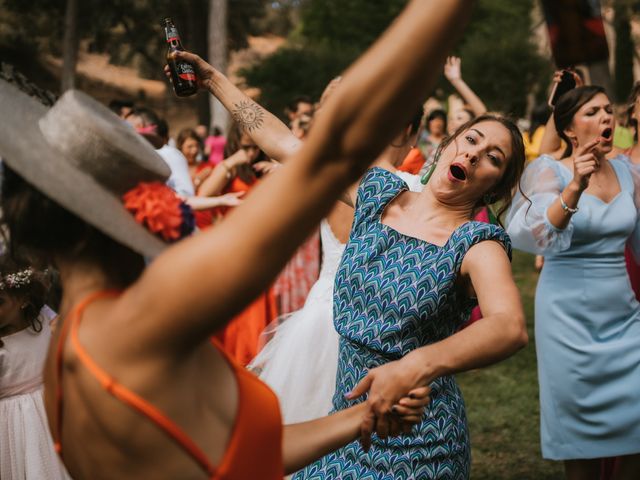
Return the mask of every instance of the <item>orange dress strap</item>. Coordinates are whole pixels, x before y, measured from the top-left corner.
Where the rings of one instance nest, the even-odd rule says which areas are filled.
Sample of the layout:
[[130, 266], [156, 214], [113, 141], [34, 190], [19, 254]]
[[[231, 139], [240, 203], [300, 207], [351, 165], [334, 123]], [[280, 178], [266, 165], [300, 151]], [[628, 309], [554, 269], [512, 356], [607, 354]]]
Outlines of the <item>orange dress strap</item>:
[[[62, 435], [63, 394], [62, 389], [62, 356], [64, 348], [64, 343], [69, 330], [71, 330], [71, 341], [81, 362], [92, 373], [107, 392], [147, 417], [154, 423], [200, 465], [210, 478], [215, 478], [216, 470], [202, 451], [181, 428], [168, 418], [156, 407], [118, 383], [115, 379], [96, 364], [79, 342], [78, 335], [78, 329], [84, 309], [92, 302], [103, 297], [118, 295], [118, 292], [110, 291], [101, 291], [88, 296], [70, 314], [69, 322], [65, 322], [65, 327], [61, 333], [57, 350], [57, 368], [56, 423], [57, 437], [55, 443], [56, 450], [62, 458], [62, 447], [61, 443]], [[231, 438], [235, 435], [232, 429]]]
[[[234, 433], [230, 440], [223, 460], [218, 467], [219, 478], [238, 480], [252, 479], [273, 480], [282, 480], [284, 473], [282, 446], [283, 436], [282, 420], [280, 412], [279, 402], [274, 392], [263, 382], [252, 373], [238, 364], [216, 339], [212, 339], [212, 343], [222, 354], [236, 373], [239, 401]], [[251, 456], [251, 461], [247, 461], [247, 451]]]

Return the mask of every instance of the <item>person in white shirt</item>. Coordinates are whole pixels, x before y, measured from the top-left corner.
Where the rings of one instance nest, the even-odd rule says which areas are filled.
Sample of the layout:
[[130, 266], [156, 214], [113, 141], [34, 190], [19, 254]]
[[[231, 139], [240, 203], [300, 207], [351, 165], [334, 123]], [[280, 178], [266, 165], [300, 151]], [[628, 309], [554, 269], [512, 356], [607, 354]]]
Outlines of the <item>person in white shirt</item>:
[[189, 173], [186, 159], [182, 153], [177, 149], [168, 145], [168, 127], [166, 122], [158, 117], [152, 110], [145, 108], [135, 108], [127, 115], [126, 120], [131, 125], [153, 145], [157, 152], [167, 164], [171, 171], [171, 175], [167, 181], [167, 185], [180, 195], [186, 197], [191, 197], [195, 195], [194, 188]]

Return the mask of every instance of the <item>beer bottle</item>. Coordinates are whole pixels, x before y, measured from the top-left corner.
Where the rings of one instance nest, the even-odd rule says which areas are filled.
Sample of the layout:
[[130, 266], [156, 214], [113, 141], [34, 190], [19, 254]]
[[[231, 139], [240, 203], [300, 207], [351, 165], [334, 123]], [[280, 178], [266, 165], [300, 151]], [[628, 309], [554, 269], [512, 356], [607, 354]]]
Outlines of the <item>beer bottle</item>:
[[176, 51], [183, 51], [183, 49], [178, 32], [171, 18], [164, 18], [163, 23], [168, 49], [166, 59], [169, 67], [174, 90], [177, 96], [183, 97], [192, 95], [197, 92], [197, 78], [194, 67], [189, 63], [183, 60], [174, 59], [171, 54]]

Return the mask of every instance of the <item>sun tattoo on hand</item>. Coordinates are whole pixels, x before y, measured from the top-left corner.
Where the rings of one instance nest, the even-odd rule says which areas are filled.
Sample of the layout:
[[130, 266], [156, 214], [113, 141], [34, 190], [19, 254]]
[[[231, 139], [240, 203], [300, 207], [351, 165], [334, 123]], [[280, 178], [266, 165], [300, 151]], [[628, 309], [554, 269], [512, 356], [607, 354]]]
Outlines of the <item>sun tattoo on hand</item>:
[[261, 127], [263, 123], [264, 112], [260, 106], [253, 102], [247, 101], [242, 101], [235, 104], [235, 108], [232, 112], [232, 115], [235, 121], [240, 125], [243, 130], [250, 132]]

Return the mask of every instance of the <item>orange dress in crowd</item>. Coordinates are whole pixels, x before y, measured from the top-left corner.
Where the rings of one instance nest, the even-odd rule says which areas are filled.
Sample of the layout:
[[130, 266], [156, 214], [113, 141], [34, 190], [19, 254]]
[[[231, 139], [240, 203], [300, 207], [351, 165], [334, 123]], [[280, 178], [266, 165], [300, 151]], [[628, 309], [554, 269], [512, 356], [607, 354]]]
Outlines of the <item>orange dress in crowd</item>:
[[[223, 330], [216, 334], [216, 338], [222, 345], [225, 351], [241, 365], [245, 366], [257, 355], [260, 336], [263, 331], [277, 316], [277, 311], [275, 299], [272, 288], [269, 288], [242, 312], [233, 319]], [[224, 193], [239, 192], [248, 192], [257, 181], [246, 183], [237, 176], [229, 185]], [[218, 209], [221, 215], [224, 215], [231, 209], [225, 206]]]
[[[198, 229], [203, 230], [211, 226], [220, 215], [216, 208], [203, 210], [193, 211], [195, 222]], [[204, 171], [209, 169], [209, 173], [205, 177], [209, 175], [212, 169], [211, 165], [205, 162], [203, 162], [197, 166], [195, 174], [196, 175], [191, 178], [197, 193], [197, 186], [196, 177]]]
[[417, 175], [424, 164], [426, 160], [419, 148], [414, 147], [410, 151], [401, 164], [398, 168], [399, 171], [403, 171], [415, 175]]
[[[122, 385], [94, 361], [79, 341], [78, 331], [84, 310], [93, 301], [108, 296], [117, 296], [118, 292], [102, 291], [90, 295], [71, 310], [57, 343], [56, 356], [56, 391], [55, 420], [53, 424], [57, 426], [54, 439], [56, 450], [63, 459], [62, 436], [64, 405], [63, 384], [63, 360], [65, 341], [70, 332], [71, 343], [80, 361], [108, 393], [146, 417], [179, 446], [200, 466], [209, 479], [220, 480], [244, 480], [249, 479], [282, 480], [284, 473], [282, 450], [282, 421], [277, 398], [269, 387], [248, 371], [236, 364], [225, 354], [226, 358], [233, 370], [236, 380], [238, 392], [238, 404], [235, 423], [222, 459], [217, 467], [212, 465], [206, 455], [180, 427], [155, 406]], [[246, 461], [248, 453], [252, 461]]]

